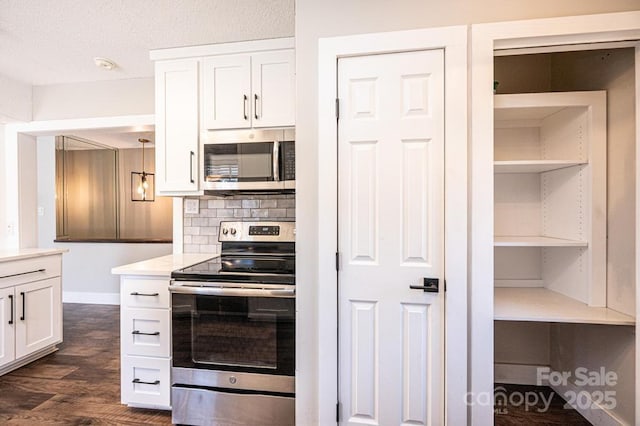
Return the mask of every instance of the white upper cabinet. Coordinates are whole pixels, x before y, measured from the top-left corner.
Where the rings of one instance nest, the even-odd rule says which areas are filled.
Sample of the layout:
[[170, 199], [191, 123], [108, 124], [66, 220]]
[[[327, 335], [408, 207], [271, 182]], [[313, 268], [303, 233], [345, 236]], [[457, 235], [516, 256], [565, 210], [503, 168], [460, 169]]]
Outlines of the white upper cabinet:
[[155, 61], [156, 166], [155, 171], [156, 194], [166, 196], [201, 195], [203, 191], [200, 186], [203, 165], [201, 147], [199, 142], [200, 132], [208, 130], [291, 127], [295, 125], [295, 58], [293, 37], [253, 41], [152, 50], [149, 57]]
[[203, 60], [203, 124], [204, 130], [262, 127], [286, 127], [295, 125], [295, 58], [293, 49], [271, 51], [238, 55], [227, 55], [208, 57]]
[[268, 52], [252, 55], [253, 123], [253, 127], [282, 127], [295, 125], [295, 57], [293, 49], [284, 51]]
[[225, 56], [208, 57], [203, 60], [203, 117], [204, 127], [208, 129], [237, 128], [251, 127], [250, 99], [251, 95], [251, 57], [247, 55], [229, 55]]
[[161, 195], [179, 195], [192, 194], [198, 192], [199, 148], [199, 122], [198, 118], [199, 104], [199, 82], [198, 59], [182, 59], [157, 62], [155, 68], [156, 154], [156, 169], [155, 183], [157, 193]]

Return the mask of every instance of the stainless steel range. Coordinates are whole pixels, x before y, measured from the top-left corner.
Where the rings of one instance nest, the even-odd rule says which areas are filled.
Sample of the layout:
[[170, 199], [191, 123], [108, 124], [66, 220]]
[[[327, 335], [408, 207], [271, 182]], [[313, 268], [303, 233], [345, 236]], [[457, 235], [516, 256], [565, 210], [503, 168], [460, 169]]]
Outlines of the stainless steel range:
[[222, 243], [221, 257], [173, 272], [170, 289], [172, 304], [172, 422], [178, 424], [201, 425], [245, 425], [282, 426], [295, 424], [295, 224], [291, 222], [221, 222], [218, 240]]

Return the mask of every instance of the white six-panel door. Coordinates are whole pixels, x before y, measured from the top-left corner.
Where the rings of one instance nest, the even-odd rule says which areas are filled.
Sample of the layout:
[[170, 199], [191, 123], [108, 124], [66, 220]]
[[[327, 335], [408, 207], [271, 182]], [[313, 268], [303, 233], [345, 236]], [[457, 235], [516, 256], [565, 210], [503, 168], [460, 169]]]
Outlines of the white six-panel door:
[[[340, 115], [338, 123], [338, 242], [341, 264], [338, 276], [339, 312], [339, 379], [340, 423], [354, 425], [434, 425], [443, 423], [444, 411], [443, 354], [444, 282], [444, 53], [442, 49], [347, 58], [338, 60], [338, 91]], [[425, 292], [409, 286], [422, 286], [424, 277], [440, 279], [440, 293]]]

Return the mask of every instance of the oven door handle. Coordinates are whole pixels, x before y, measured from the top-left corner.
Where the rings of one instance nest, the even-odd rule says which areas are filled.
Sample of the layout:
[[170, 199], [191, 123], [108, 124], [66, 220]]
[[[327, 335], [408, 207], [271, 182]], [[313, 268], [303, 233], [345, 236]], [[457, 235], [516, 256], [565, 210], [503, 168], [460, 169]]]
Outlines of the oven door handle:
[[224, 296], [257, 297], [268, 297], [291, 298], [295, 297], [295, 289], [270, 289], [254, 288], [220, 287], [194, 286], [176, 285], [169, 286], [169, 291], [173, 293], [199, 295]]

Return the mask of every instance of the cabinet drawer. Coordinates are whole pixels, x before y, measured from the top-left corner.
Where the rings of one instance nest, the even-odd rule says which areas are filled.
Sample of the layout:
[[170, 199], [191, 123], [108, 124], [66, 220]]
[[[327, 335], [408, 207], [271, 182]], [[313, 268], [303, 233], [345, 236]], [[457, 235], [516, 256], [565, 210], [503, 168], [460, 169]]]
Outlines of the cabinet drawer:
[[29, 282], [37, 281], [60, 276], [61, 274], [61, 255], [51, 255], [34, 258], [24, 259], [0, 263], [0, 288], [4, 288]]
[[122, 346], [123, 354], [130, 355], [134, 355], [164, 357], [169, 357], [170, 353], [170, 312], [167, 310], [149, 309], [124, 309], [122, 317], [121, 334]]
[[122, 358], [121, 373], [121, 398], [123, 404], [149, 406], [160, 408], [170, 408], [170, 359], [140, 357], [134, 356], [126, 356]]
[[123, 307], [144, 308], [158, 308], [169, 309], [169, 291], [168, 289], [169, 283], [168, 279], [138, 279], [126, 277], [122, 279], [122, 294], [121, 298]]

